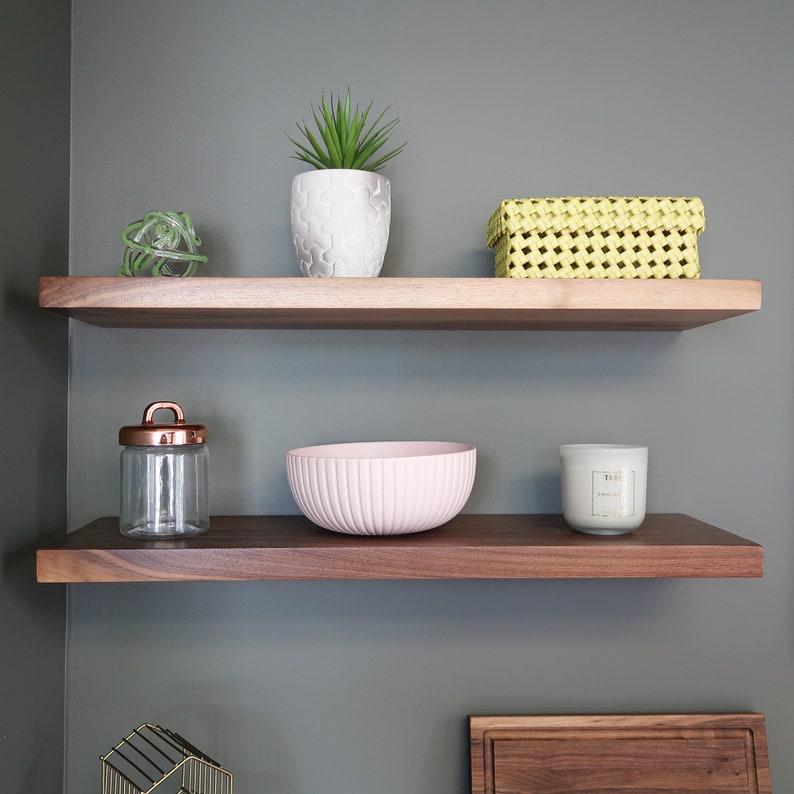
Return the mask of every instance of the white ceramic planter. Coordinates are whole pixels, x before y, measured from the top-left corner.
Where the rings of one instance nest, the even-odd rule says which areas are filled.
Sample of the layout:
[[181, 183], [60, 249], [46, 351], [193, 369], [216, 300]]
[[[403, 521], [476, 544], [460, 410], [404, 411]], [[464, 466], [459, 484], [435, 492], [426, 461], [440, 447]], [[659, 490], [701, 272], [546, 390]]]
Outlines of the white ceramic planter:
[[303, 276], [324, 277], [331, 276], [374, 277], [379, 275], [387, 248], [391, 213], [390, 184], [388, 179], [374, 172], [344, 169], [322, 169], [301, 173], [293, 178], [291, 194], [291, 229], [299, 267]]

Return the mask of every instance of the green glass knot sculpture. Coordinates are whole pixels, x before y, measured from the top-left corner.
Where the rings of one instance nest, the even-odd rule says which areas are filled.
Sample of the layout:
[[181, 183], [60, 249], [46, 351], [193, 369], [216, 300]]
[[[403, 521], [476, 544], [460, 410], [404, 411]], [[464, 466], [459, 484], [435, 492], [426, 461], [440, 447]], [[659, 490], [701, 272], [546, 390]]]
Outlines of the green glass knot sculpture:
[[143, 219], [130, 224], [122, 230], [121, 238], [126, 248], [123, 265], [118, 274], [122, 276], [134, 276], [151, 268], [151, 276], [178, 276], [185, 277], [193, 275], [198, 263], [207, 263], [207, 257], [198, 254], [197, 250], [201, 243], [188, 213], [169, 211], [150, 211], [145, 214]]

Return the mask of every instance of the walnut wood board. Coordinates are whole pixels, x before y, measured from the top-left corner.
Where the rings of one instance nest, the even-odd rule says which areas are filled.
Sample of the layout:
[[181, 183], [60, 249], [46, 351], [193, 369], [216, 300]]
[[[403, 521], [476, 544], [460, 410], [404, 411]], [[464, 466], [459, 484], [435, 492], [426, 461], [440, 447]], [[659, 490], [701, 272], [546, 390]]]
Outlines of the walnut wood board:
[[762, 714], [659, 714], [653, 715], [488, 716], [470, 717], [471, 794], [673, 794], [771, 794], [771, 787], [765, 722]]
[[758, 544], [683, 514], [652, 514], [633, 534], [611, 537], [585, 535], [569, 529], [560, 515], [460, 515], [445, 525], [426, 532], [402, 536], [366, 537], [340, 534], [321, 529], [302, 516], [213, 516], [208, 534], [184, 540], [140, 541], [119, 534], [117, 517], [103, 517], [37, 550], [37, 575], [39, 582], [191, 581], [224, 580], [370, 580], [532, 578], [700, 578], [762, 577], [763, 573], [763, 548]]
[[106, 327], [199, 328], [483, 329], [500, 330], [684, 330], [755, 311], [761, 307], [761, 284], [755, 280], [621, 280], [456, 278], [213, 278], [82, 277], [45, 277], [40, 280], [39, 305], [84, 322]]

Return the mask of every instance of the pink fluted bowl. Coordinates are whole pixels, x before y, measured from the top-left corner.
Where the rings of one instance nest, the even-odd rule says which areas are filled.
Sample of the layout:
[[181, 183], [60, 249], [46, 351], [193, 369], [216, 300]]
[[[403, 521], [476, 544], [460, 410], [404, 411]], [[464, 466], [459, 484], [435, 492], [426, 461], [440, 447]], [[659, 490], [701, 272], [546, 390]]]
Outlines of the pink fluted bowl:
[[476, 449], [472, 446], [454, 442], [422, 441], [360, 442], [313, 446], [290, 450], [286, 456], [287, 476], [293, 496], [302, 513], [319, 526], [337, 532], [361, 535], [389, 535], [421, 532], [444, 524], [460, 512], [470, 496], [476, 469]]

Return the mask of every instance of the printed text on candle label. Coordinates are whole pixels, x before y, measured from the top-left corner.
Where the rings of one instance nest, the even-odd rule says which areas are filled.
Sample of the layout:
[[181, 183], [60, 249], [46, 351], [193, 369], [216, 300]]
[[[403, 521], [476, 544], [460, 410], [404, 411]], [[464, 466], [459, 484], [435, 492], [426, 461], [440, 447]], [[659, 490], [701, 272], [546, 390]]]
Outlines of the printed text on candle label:
[[618, 517], [633, 516], [635, 511], [634, 488], [635, 474], [633, 470], [622, 469], [617, 471], [592, 471], [592, 516]]

